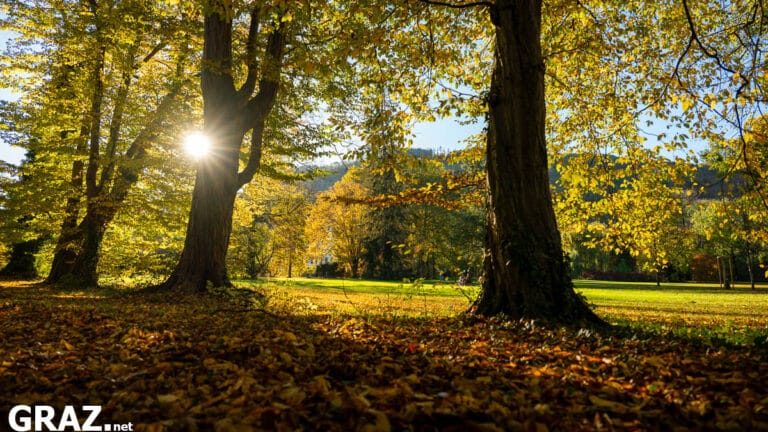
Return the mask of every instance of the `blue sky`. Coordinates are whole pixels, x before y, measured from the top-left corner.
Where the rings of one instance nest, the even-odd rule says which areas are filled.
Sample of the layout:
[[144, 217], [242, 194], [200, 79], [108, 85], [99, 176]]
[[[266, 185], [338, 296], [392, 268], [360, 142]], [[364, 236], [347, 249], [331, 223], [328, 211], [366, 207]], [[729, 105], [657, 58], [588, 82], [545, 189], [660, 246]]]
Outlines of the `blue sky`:
[[[18, 147], [13, 147], [6, 143], [0, 140], [0, 159], [14, 164], [18, 164], [24, 156], [24, 150]], [[12, 94], [8, 90], [4, 88], [0, 88], [0, 99], [5, 100], [12, 99]]]

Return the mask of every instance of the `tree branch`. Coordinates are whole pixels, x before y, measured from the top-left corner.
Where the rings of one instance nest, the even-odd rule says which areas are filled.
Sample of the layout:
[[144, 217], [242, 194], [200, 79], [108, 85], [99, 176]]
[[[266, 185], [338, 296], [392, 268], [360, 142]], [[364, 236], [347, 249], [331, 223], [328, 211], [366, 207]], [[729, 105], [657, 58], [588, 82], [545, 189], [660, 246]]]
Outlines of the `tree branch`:
[[132, 82], [134, 71], [135, 71], [134, 58], [138, 51], [144, 34], [139, 34], [135, 39], [133, 44], [130, 49], [127, 56], [129, 63], [123, 71], [122, 82], [117, 93], [114, 104], [112, 117], [109, 128], [108, 145], [107, 143], [106, 159], [109, 163], [102, 171], [98, 187], [99, 194], [103, 191], [112, 180], [116, 163], [115, 159], [119, 138], [122, 131], [122, 122], [129, 92]]
[[96, 179], [99, 165], [100, 151], [100, 134], [102, 115], [102, 104], [104, 97], [104, 91], [103, 72], [105, 64], [106, 49], [101, 45], [93, 72], [92, 78], [94, 87], [89, 114], [90, 129], [88, 162], [85, 179], [86, 183], [86, 193], [88, 197], [95, 197], [98, 191]]
[[256, 6], [251, 10], [250, 17], [250, 23], [248, 37], [246, 44], [246, 56], [245, 60], [247, 67], [247, 76], [246, 80], [238, 91], [238, 96], [246, 100], [251, 96], [255, 88], [258, 72], [258, 66], [256, 56], [257, 42], [259, 30], [260, 7]]
[[[687, 0], [682, 0], [683, 5], [686, 18], [691, 33], [691, 37], [696, 44], [707, 57], [714, 60], [720, 69], [732, 74], [736, 74], [737, 72], [725, 65], [716, 49], [713, 49], [704, 45], [699, 36], [694, 23]], [[746, 80], [743, 74], [740, 76], [742, 80]]]
[[262, 151], [263, 135], [266, 119], [275, 104], [283, 62], [283, 57], [287, 39], [283, 33], [285, 24], [281, 24], [278, 28], [274, 29], [269, 36], [266, 49], [265, 60], [270, 60], [262, 62], [262, 77], [259, 83], [259, 93], [250, 100], [246, 109], [247, 117], [251, 122], [248, 126], [253, 129], [248, 162], [242, 172], [238, 173], [238, 183], [240, 187], [252, 179], [259, 167]]
[[161, 41], [143, 58], [142, 62], [145, 63], [149, 62], [153, 57], [165, 47], [168, 45], [165, 41]]

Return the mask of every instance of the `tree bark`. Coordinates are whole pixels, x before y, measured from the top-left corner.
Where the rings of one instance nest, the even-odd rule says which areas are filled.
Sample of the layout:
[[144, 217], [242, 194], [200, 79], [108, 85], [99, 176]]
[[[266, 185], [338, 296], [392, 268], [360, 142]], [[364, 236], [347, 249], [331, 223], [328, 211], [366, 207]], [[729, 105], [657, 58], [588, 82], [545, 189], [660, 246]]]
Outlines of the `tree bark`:
[[217, 173], [216, 164], [208, 163], [198, 169], [193, 196], [192, 204], [184, 247], [180, 260], [171, 276], [161, 287], [186, 291], [197, 292], [205, 291], [208, 281], [215, 286], [231, 286], [226, 269], [226, 253], [229, 243], [234, 202], [237, 190], [236, 183], [236, 171], [229, 170], [228, 173]]
[[100, 256], [100, 251], [103, 238], [109, 223], [114, 218], [115, 210], [111, 210], [108, 214], [100, 215], [99, 209], [89, 209], [89, 210], [80, 225], [83, 235], [81, 247], [73, 264], [71, 271], [68, 275], [70, 282], [75, 283], [79, 286], [88, 287], [94, 287], [98, 286], [98, 276], [97, 269]]
[[510, 318], [536, 319], [564, 324], [603, 323], [574, 291], [553, 210], [548, 175], [548, 164], [545, 137], [545, 111], [544, 66], [540, 42], [541, 18], [541, 0], [497, 0], [491, 8], [491, 17], [496, 29], [495, 62], [489, 99], [489, 126], [487, 142], [488, 211], [485, 241], [484, 278], [481, 292], [473, 307], [475, 313], [488, 316], [503, 314]]

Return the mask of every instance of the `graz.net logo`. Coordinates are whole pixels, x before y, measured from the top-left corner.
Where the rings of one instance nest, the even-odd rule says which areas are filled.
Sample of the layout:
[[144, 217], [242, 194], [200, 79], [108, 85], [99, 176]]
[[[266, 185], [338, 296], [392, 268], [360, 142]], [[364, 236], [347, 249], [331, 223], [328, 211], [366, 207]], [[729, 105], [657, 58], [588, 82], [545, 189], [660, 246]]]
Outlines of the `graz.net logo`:
[[133, 423], [111, 424], [101, 424], [98, 420], [102, 407], [97, 405], [83, 405], [79, 411], [73, 406], [68, 405], [59, 413], [54, 407], [46, 405], [17, 405], [10, 410], [7, 420], [11, 430], [18, 432], [58, 432], [71, 431], [94, 432], [112, 432], [133, 431]]

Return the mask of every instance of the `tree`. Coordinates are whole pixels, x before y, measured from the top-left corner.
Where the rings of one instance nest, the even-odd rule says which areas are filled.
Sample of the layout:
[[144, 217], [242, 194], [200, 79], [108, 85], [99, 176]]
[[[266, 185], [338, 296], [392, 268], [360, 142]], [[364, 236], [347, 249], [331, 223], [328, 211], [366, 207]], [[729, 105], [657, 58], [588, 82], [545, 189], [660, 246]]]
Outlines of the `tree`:
[[[194, 291], [204, 291], [208, 282], [216, 286], [230, 286], [226, 268], [226, 256], [231, 230], [234, 202], [238, 190], [253, 178], [260, 164], [265, 126], [277, 97], [290, 16], [284, 8], [275, 7], [272, 11], [255, 4], [249, 12], [250, 23], [243, 62], [247, 70], [247, 78], [239, 87], [235, 87], [233, 39], [236, 6], [232, 1], [204, 1], [204, 41], [201, 82], [204, 105], [203, 113], [205, 134], [212, 140], [211, 155], [198, 161], [196, 178], [184, 247], [178, 264], [167, 280], [158, 288]], [[245, 135], [251, 131], [249, 157], [244, 170], [239, 170], [241, 148]], [[263, 56], [258, 55], [260, 37], [266, 37]], [[264, 35], [261, 30], [262, 21], [266, 21], [267, 29]]]
[[[0, 237], [11, 244], [7, 263], [0, 270], [0, 277], [27, 279], [38, 278], [38, 271], [36, 265], [36, 255], [48, 239], [46, 235], [27, 231], [26, 222], [33, 218], [29, 215], [21, 216], [8, 209], [8, 205], [14, 201], [14, 194], [21, 183], [29, 181], [29, 177], [19, 176], [21, 169], [10, 164], [0, 163], [0, 214], [4, 214], [4, 223], [0, 224]], [[22, 161], [22, 165], [29, 162], [30, 157]]]
[[[337, 47], [334, 41], [308, 47], [309, 41], [333, 31], [325, 27], [334, 23], [334, 19], [322, 20], [325, 9], [304, 3], [278, 1], [264, 4], [257, 2], [246, 4], [224, 0], [204, 1], [204, 43], [201, 79], [204, 131], [212, 142], [210, 155], [198, 160], [195, 183], [183, 252], [174, 270], [166, 281], [155, 288], [162, 290], [204, 291], [208, 283], [217, 286], [230, 286], [226, 268], [226, 256], [231, 232], [234, 201], [238, 191], [258, 173], [280, 177], [279, 170], [262, 163], [262, 155], [293, 157], [312, 157], [317, 147], [327, 144], [326, 131], [309, 117], [324, 97], [343, 99], [346, 87], [342, 80], [332, 80], [329, 74], [313, 72], [330, 56], [325, 49], [332, 51]], [[285, 164], [285, 158], [273, 158], [278, 166]], [[241, 162], [241, 149], [245, 145], [245, 159]], [[327, 104], [328, 112], [334, 112], [334, 104]]]
[[[644, 135], [638, 123], [662, 120], [674, 131], [673, 138], [658, 133], [656, 151], [685, 148], [689, 129], [697, 136], [715, 141], [727, 134], [718, 122], [725, 116], [739, 124], [744, 112], [738, 106], [759, 98], [759, 65], [763, 65], [761, 43], [764, 31], [760, 2], [744, 2], [732, 5], [715, 2], [702, 2], [692, 11], [686, 1], [645, 3], [555, 2], [547, 5], [546, 29], [547, 56], [542, 56], [542, 1], [504, 1], [457, 4], [455, 8], [481, 4], [488, 8], [495, 28], [495, 62], [489, 98], [488, 163], [489, 201], [486, 277], [475, 311], [485, 314], [505, 313], [514, 317], [528, 317], [568, 323], [598, 320], [574, 294], [567, 274], [546, 180], [547, 162], [545, 136], [556, 143], [556, 150], [579, 148], [590, 149], [593, 155], [605, 154], [609, 148], [627, 145], [623, 155], [642, 160], [633, 150]], [[549, 93], [549, 133], [545, 135], [544, 73], [557, 90]], [[718, 101], [735, 108], [735, 115], [718, 107]]]
[[281, 192], [270, 200], [268, 207], [269, 220], [271, 231], [271, 238], [270, 245], [272, 257], [270, 264], [271, 273], [291, 278], [298, 274], [303, 273], [305, 266], [304, 258], [307, 245], [305, 234], [305, 228], [309, 207], [305, 190], [298, 185], [283, 184]]
[[[704, 223], [699, 227], [708, 240], [708, 246], [713, 247], [718, 255], [727, 254], [732, 262], [735, 249], [740, 249], [745, 255], [750, 285], [754, 290], [755, 284], [754, 266], [759, 256], [759, 252], [768, 244], [768, 233], [764, 222], [768, 209], [768, 190], [764, 181], [768, 173], [768, 125], [764, 116], [760, 115], [744, 123], [744, 127], [738, 139], [724, 140], [712, 146], [706, 156], [709, 163], [720, 174], [719, 187], [720, 203], [711, 203], [700, 221]], [[718, 243], [726, 243], [727, 247], [716, 248]]]
[[545, 136], [544, 62], [540, 45], [542, 13], [540, 0], [498, 0], [489, 7], [496, 36], [495, 61], [488, 104], [489, 120], [487, 144], [488, 214], [486, 224], [484, 278], [480, 295], [474, 305], [474, 312], [485, 315], [505, 314], [514, 318], [538, 318], [562, 323], [600, 322], [573, 289], [552, 204], [548, 175], [548, 160]]
[[[558, 181], [559, 190], [555, 193], [555, 203], [558, 220], [566, 235], [579, 240], [581, 247], [601, 249], [619, 258], [625, 251], [645, 271], [656, 274], [658, 284], [662, 273], [673, 262], [678, 268], [685, 267], [686, 260], [690, 258], [690, 238], [685, 225], [684, 208], [687, 197], [683, 190], [685, 179], [690, 178], [693, 166], [682, 160], [673, 162], [638, 144], [633, 150], [638, 156], [634, 159], [620, 156], [598, 157], [588, 154], [573, 154], [559, 166], [561, 175]], [[584, 158], [589, 159], [593, 163], [584, 163]]]
[[236, 202], [234, 213], [232, 239], [228, 256], [228, 268], [232, 275], [245, 276], [253, 279], [267, 274], [273, 254], [271, 245], [272, 231], [270, 226], [269, 203], [272, 198], [270, 193], [280, 193], [283, 189], [282, 185], [277, 181], [259, 175], [255, 180], [242, 189]]
[[[184, 2], [166, 7], [143, 1], [115, 3], [95, 0], [75, 4], [53, 0], [44, 3], [14, 2], [13, 18], [3, 23], [18, 33], [16, 43], [27, 56], [6, 55], [3, 60], [11, 64], [15, 72], [25, 71], [44, 84], [18, 85], [25, 90], [25, 114], [18, 123], [26, 124], [27, 144], [37, 157], [28, 164], [32, 180], [23, 186], [30, 191], [46, 190], [45, 182], [52, 176], [64, 180], [63, 167], [71, 161], [69, 179], [63, 196], [67, 197], [51, 268], [46, 280], [53, 283], [66, 280], [80, 286], [95, 286], [98, 282], [97, 268], [104, 234], [142, 173], [151, 147], [157, 144], [180, 104], [179, 100], [185, 89], [185, 65], [189, 59], [192, 36], [183, 25], [193, 13]], [[168, 83], [158, 87], [157, 81]]]
[[307, 222], [306, 236], [309, 241], [308, 255], [312, 257], [314, 262], [321, 262], [324, 256], [332, 256], [334, 261], [342, 265], [346, 274], [356, 278], [361, 276], [365, 266], [366, 244], [372, 223], [371, 218], [371, 210], [367, 205], [357, 202], [348, 202], [354, 200], [363, 200], [369, 193], [362, 183], [362, 174], [360, 169], [352, 168], [344, 176], [327, 191], [319, 195], [311, 208]]

